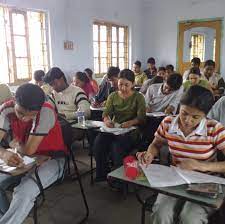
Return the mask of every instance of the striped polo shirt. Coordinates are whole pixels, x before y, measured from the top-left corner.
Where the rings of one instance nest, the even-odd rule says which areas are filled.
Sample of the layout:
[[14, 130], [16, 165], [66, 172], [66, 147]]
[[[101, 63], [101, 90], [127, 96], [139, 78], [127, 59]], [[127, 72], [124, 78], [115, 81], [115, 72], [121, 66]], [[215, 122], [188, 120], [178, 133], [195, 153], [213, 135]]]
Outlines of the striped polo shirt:
[[155, 136], [168, 142], [169, 150], [172, 156], [172, 163], [175, 165], [181, 161], [187, 159], [195, 159], [203, 161], [216, 161], [217, 150], [225, 150], [225, 129], [223, 125], [215, 120], [210, 119], [206, 118], [202, 119], [201, 121], [194, 131], [187, 136], [184, 136], [183, 132], [180, 130], [178, 122], [179, 120], [179, 115], [175, 116], [169, 116], [164, 119], [159, 126], [155, 134]]

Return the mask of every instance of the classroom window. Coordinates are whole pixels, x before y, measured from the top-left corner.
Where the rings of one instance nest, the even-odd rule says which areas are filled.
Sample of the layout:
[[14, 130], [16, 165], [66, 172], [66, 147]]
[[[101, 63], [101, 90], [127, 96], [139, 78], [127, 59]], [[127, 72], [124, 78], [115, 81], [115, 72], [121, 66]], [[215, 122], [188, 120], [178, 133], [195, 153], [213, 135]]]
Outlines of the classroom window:
[[200, 58], [201, 61], [204, 61], [205, 55], [205, 36], [203, 35], [196, 34], [192, 34], [191, 39], [191, 49], [190, 60], [195, 57], [196, 57]]
[[0, 6], [0, 74], [0, 82], [7, 83], [15, 84], [19, 84], [28, 81], [32, 79], [32, 75], [35, 70], [40, 69], [47, 71], [49, 67], [49, 63], [47, 41], [46, 13], [42, 12], [22, 10], [3, 6]]
[[94, 62], [94, 71], [97, 77], [101, 77], [106, 73], [109, 66], [117, 66], [121, 69], [128, 68], [128, 26], [121, 26], [113, 24], [100, 22], [95, 22], [93, 25], [93, 40]]

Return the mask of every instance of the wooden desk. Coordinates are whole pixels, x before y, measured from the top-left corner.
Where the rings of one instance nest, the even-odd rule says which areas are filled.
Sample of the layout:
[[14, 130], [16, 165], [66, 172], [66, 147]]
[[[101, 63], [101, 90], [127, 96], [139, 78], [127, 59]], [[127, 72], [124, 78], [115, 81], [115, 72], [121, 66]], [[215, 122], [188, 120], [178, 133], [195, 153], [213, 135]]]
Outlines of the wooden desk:
[[108, 174], [108, 177], [121, 180], [125, 182], [127, 182], [140, 186], [148, 188], [153, 191], [159, 193], [167, 195], [178, 198], [205, 206], [212, 207], [210, 208], [218, 209], [222, 206], [225, 195], [224, 192], [225, 187], [223, 185], [223, 193], [219, 194], [218, 198], [214, 199], [187, 193], [186, 191], [187, 187], [187, 185], [183, 185], [172, 187], [167, 187], [159, 188], [151, 187], [151, 186], [147, 180], [148, 179], [140, 180], [131, 180], [124, 176], [124, 169], [125, 168], [121, 167], [113, 171]]

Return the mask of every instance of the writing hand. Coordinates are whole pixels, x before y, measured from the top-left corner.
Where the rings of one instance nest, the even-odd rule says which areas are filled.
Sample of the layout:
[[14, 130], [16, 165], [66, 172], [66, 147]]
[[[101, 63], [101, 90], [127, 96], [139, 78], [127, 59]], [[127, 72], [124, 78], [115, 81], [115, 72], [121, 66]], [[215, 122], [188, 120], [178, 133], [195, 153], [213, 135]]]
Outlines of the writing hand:
[[20, 167], [24, 165], [23, 163], [23, 159], [16, 153], [9, 151], [6, 150], [3, 155], [3, 158], [2, 158], [5, 162], [7, 165], [15, 167]]
[[146, 165], [147, 166], [151, 164], [154, 158], [154, 156], [150, 153], [146, 151], [144, 152], [137, 152], [136, 155], [138, 160], [142, 165]]

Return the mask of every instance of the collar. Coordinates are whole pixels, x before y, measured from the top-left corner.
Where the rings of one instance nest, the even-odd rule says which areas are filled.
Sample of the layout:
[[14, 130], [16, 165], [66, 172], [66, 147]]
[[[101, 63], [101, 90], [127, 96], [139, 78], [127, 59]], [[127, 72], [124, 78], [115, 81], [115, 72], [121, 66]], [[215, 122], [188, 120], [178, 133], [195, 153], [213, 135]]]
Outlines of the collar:
[[[195, 130], [194, 129], [190, 135], [189, 133], [189, 136], [198, 135], [203, 136], [207, 136], [207, 119], [205, 118], [203, 118]], [[171, 135], [173, 133], [180, 135], [184, 135], [180, 128], [179, 127], [179, 115], [178, 115], [172, 120], [171, 125], [168, 131]]]

